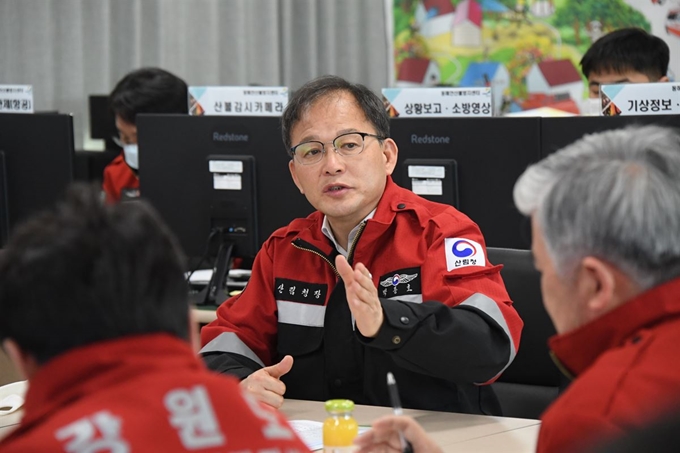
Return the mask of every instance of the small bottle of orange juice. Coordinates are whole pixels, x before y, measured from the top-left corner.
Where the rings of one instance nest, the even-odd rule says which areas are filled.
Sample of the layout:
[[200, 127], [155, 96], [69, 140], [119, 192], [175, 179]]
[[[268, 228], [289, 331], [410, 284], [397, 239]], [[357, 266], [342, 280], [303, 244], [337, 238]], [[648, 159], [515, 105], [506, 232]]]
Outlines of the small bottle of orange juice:
[[348, 453], [355, 450], [353, 442], [358, 434], [358, 425], [352, 414], [354, 407], [353, 401], [345, 399], [326, 400], [325, 407], [329, 415], [325, 421], [323, 427], [323, 435], [324, 453]]

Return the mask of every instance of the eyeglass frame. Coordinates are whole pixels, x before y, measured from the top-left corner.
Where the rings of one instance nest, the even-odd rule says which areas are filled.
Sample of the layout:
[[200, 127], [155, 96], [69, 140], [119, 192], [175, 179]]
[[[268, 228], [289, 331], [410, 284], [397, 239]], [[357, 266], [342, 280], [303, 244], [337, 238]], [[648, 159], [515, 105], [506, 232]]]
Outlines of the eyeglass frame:
[[[365, 144], [365, 138], [368, 136], [376, 138], [380, 143], [389, 137], [381, 136], [376, 134], [354, 131], [356, 132], [347, 132], [339, 135], [329, 142], [324, 142], [317, 140], [311, 140], [305, 141], [294, 146], [289, 149], [289, 153], [292, 159], [302, 165], [313, 165], [322, 161], [325, 154], [327, 153], [325, 144], [331, 144], [335, 153], [343, 157], [360, 155], [366, 147]], [[310, 143], [317, 143], [321, 145], [322, 153], [321, 157], [318, 161], [310, 163], [304, 163], [295, 159], [295, 151], [298, 147]], [[335, 141], [344, 136], [355, 134], [362, 136], [362, 147], [361, 151], [355, 154], [342, 154], [334, 144]]]

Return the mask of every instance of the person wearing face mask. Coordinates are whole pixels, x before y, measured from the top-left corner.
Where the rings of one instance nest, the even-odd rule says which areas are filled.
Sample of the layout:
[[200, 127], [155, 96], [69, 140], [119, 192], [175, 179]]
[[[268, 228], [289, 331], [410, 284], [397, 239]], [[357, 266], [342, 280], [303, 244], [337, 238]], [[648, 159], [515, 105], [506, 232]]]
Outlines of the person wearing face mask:
[[580, 62], [581, 69], [588, 82], [588, 99], [584, 101], [582, 114], [589, 115], [597, 115], [602, 106], [599, 97], [601, 85], [607, 84], [669, 82], [667, 74], [669, 62], [669, 47], [661, 38], [654, 36], [639, 28], [630, 27], [616, 30], [595, 41], [586, 52]]
[[102, 188], [109, 204], [139, 197], [138, 158], [136, 116], [140, 113], [188, 113], [187, 92], [187, 85], [183, 80], [171, 73], [159, 68], [142, 68], [129, 73], [119, 81], [109, 96], [111, 108], [114, 114], [116, 127], [119, 133], [118, 142], [123, 150], [104, 170]]

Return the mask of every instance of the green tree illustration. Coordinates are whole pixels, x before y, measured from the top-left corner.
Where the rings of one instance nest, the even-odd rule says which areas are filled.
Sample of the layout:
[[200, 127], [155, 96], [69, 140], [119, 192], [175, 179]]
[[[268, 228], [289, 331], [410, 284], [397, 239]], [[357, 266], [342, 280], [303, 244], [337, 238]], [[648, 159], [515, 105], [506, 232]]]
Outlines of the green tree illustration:
[[621, 0], [567, 0], [556, 10], [554, 22], [557, 27], [573, 27], [575, 45], [580, 46], [591, 22], [599, 21], [605, 33], [623, 27], [638, 26], [648, 31], [652, 29], [644, 15]]

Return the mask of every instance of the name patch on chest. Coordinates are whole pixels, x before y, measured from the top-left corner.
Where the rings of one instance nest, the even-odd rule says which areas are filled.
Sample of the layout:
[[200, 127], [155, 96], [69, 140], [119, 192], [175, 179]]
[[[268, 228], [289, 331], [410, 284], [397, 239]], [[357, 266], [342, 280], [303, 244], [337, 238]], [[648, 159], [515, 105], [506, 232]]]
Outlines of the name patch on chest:
[[378, 290], [381, 297], [386, 298], [411, 295], [418, 295], [422, 294], [421, 283], [421, 272], [419, 267], [399, 269], [380, 277]]
[[274, 295], [275, 299], [316, 305], [324, 305], [327, 295], [328, 288], [326, 284], [318, 284], [288, 279], [276, 278], [275, 280]]

